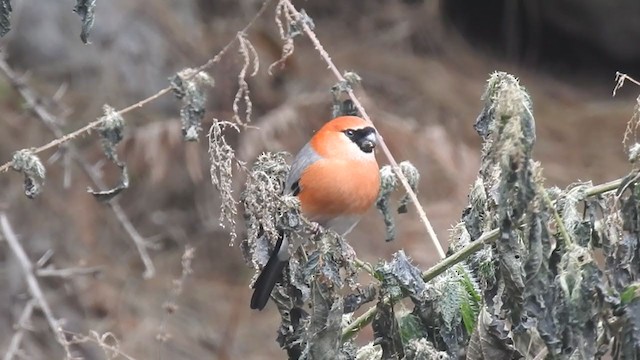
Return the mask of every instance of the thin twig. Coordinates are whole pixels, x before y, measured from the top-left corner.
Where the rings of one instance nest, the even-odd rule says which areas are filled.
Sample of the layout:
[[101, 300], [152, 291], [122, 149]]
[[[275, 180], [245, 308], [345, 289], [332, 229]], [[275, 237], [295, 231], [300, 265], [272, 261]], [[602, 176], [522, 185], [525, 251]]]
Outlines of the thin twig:
[[[453, 266], [465, 260], [470, 256], [484, 247], [484, 245], [492, 243], [499, 238], [500, 231], [496, 228], [480, 236], [477, 240], [470, 243], [458, 251], [422, 273], [422, 279], [426, 282], [431, 280]], [[343, 343], [351, 338], [372, 321], [377, 312], [377, 307], [375, 306], [370, 308], [359, 317], [343, 329], [342, 336]], [[623, 178], [590, 187], [585, 192], [587, 197], [596, 196], [617, 189]], [[383, 301], [384, 304], [389, 304], [392, 299], [386, 297]], [[400, 300], [400, 298], [392, 300]]]
[[178, 298], [182, 293], [186, 282], [189, 276], [193, 275], [192, 263], [195, 256], [196, 248], [189, 244], [187, 244], [181, 258], [182, 271], [180, 277], [173, 280], [172, 283], [173, 287], [168, 298], [163, 305], [164, 312], [162, 318], [156, 338], [159, 342], [157, 359], [162, 360], [167, 341], [170, 339], [170, 335], [167, 330], [168, 326], [169, 316], [174, 315], [178, 308], [177, 302]]
[[31, 317], [36, 303], [34, 299], [30, 299], [26, 304], [22, 312], [16, 325], [16, 331], [13, 335], [11, 339], [10, 343], [2, 360], [12, 360], [17, 354], [20, 348], [21, 343], [24, 336], [25, 331], [27, 328], [27, 322]]
[[616, 84], [613, 90], [613, 94], [611, 94], [615, 97], [618, 90], [622, 88], [624, 84], [625, 80], [627, 80], [639, 86], [640, 86], [640, 81], [638, 81], [631, 77], [626, 74], [620, 72], [616, 72], [615, 78]]
[[51, 330], [55, 334], [56, 340], [64, 347], [64, 342], [65, 336], [58, 322], [55, 318], [51, 309], [43, 293], [36, 277], [34, 273], [34, 269], [33, 265], [26, 254], [13, 230], [5, 213], [0, 213], [0, 228], [9, 246], [16, 257], [20, 265], [27, 284], [30, 295], [36, 301], [38, 306], [43, 312]]
[[[13, 87], [18, 91], [34, 114], [38, 117], [56, 138], [60, 138], [64, 137], [64, 133], [59, 126], [62, 122], [41, 105], [39, 98], [13, 70], [6, 62], [5, 59], [0, 57], [0, 71], [2, 71]], [[145, 268], [143, 278], [152, 278], [155, 274], [155, 267], [147, 250], [147, 244], [145, 239], [141, 236], [128, 217], [116, 198], [106, 203], [114, 213], [118, 221], [134, 243]], [[107, 189], [106, 185], [103, 181], [101, 176], [90, 163], [86, 161], [79, 150], [71, 143], [65, 144], [68, 153], [99, 190], [103, 191]]]
[[[117, 344], [117, 340], [113, 334], [108, 332], [103, 334], [102, 335], [94, 331], [89, 332], [91, 336], [69, 331], [62, 331], [71, 339], [64, 345], [74, 345], [86, 343], [92, 343], [99, 347], [104, 353], [108, 359], [115, 359], [121, 357], [127, 360], [137, 360], [121, 350]], [[116, 342], [116, 345], [112, 345], [107, 343], [108, 340], [112, 340]]]
[[374, 278], [376, 278], [376, 274], [375, 270], [371, 264], [367, 262], [365, 262], [356, 257], [355, 256], [353, 260], [356, 266], [364, 270], [368, 273]]
[[102, 271], [102, 267], [74, 267], [76, 268], [52, 269], [48, 268], [44, 268], [36, 270], [36, 275], [39, 277], [48, 277], [69, 278], [77, 276], [94, 276]]
[[[379, 141], [379, 145], [405, 189], [411, 200], [414, 204], [423, 223], [441, 259], [445, 258], [446, 255], [425, 212], [418, 199], [416, 193], [412, 190], [408, 181], [402, 172], [397, 162], [388, 148], [381, 134], [377, 132]], [[305, 21], [302, 21], [302, 16], [295, 7], [289, 0], [284, 0], [291, 13], [295, 14], [299, 24], [302, 26], [305, 33], [311, 41], [320, 55], [339, 82], [345, 82], [344, 78], [322, 45], [314, 32]], [[352, 89], [347, 88], [347, 93], [364, 119], [373, 125], [374, 124], [362, 105], [355, 95]]]
[[[91, 130], [102, 124], [105, 118], [100, 118], [73, 132], [69, 133], [31, 151], [36, 154], [65, 143], [83, 134], [87, 133]], [[182, 80], [188, 80], [194, 77], [201, 72], [208, 69], [221, 60], [222, 56], [228, 51], [240, 37], [236, 36], [226, 44], [215, 56], [199, 67], [189, 76]], [[118, 110], [116, 114], [123, 115], [129, 112], [140, 108], [170, 92], [172, 87], [168, 86], [149, 97], [125, 108]], [[244, 33], [250, 29], [267, 8], [271, 0], [265, 0], [256, 14], [239, 33]], [[5, 172], [12, 166], [12, 160], [0, 166], [0, 173]]]

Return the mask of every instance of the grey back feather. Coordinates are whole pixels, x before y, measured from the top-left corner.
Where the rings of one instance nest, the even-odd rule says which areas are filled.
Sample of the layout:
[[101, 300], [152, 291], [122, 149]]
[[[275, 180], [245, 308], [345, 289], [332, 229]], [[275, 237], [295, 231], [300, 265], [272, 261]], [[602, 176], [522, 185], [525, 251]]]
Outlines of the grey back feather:
[[308, 142], [298, 153], [294, 159], [291, 165], [290, 171], [286, 180], [285, 187], [285, 194], [290, 194], [294, 192], [292, 187], [295, 183], [299, 181], [302, 174], [310, 165], [321, 159], [321, 158], [313, 149]]

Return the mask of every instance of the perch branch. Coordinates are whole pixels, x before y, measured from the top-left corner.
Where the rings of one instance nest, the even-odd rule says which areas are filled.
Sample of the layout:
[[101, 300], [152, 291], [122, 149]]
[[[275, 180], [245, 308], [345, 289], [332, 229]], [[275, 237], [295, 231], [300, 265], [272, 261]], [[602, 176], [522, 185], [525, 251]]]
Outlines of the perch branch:
[[[476, 252], [483, 248], [484, 245], [492, 243], [499, 238], [499, 229], [494, 229], [480, 236], [477, 240], [470, 243], [458, 251], [422, 273], [422, 279], [426, 282], [431, 280], [453, 266], [463, 261]], [[351, 338], [372, 321], [377, 311], [376, 306], [370, 308], [364, 313], [343, 329], [342, 336], [343, 343]], [[587, 197], [596, 196], [617, 189], [622, 182], [622, 178], [605, 183], [593, 186], [587, 189], [585, 193]], [[392, 299], [385, 297], [383, 304], [388, 305]]]
[[[83, 127], [65, 135], [57, 138], [46, 144], [34, 149], [32, 154], [36, 154], [65, 143], [77, 137], [86, 133], [102, 124], [104, 117], [88, 124]], [[239, 38], [238, 36], [234, 36], [215, 56], [199, 67], [189, 76], [185, 77], [184, 80], [188, 80], [194, 77], [203, 71], [208, 69], [221, 60], [222, 56], [228, 51]], [[116, 112], [119, 115], [123, 115], [131, 111], [138, 109], [170, 92], [172, 87], [168, 86], [147, 98]], [[256, 14], [239, 33], [244, 33], [252, 27], [256, 21], [264, 12], [272, 0], [265, 0]], [[5, 172], [12, 166], [12, 160], [0, 166], [0, 173]]]
[[[441, 259], [445, 258], [446, 255], [425, 212], [418, 199], [416, 193], [412, 190], [410, 185], [387, 146], [381, 134], [377, 132], [379, 140], [379, 145], [405, 189], [411, 200], [414, 204], [423, 223]], [[330, 70], [338, 80], [340, 82], [344, 82], [345, 80], [314, 32], [306, 22], [302, 21], [302, 16], [295, 7], [289, 0], [285, 0], [285, 3], [289, 9], [297, 18], [302, 26], [305, 33], [309, 38]], [[373, 125], [373, 122], [351, 88], [347, 88], [346, 92], [364, 119]]]
[[13, 230], [5, 213], [0, 213], [0, 229], [10, 248], [15, 255], [21, 267], [31, 296], [35, 301], [45, 316], [50, 328], [56, 336], [56, 340], [64, 347], [65, 336], [58, 322], [55, 318], [51, 309], [42, 291], [34, 272], [34, 267], [26, 254]]

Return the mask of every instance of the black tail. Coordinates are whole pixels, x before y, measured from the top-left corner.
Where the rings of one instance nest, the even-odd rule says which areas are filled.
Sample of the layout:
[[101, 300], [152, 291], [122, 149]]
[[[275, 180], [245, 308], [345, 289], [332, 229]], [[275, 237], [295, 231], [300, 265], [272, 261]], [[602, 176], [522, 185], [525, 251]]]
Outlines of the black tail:
[[282, 261], [278, 259], [278, 254], [280, 247], [282, 244], [282, 238], [279, 239], [273, 252], [266, 265], [261, 272], [253, 286], [254, 292], [252, 296], [250, 305], [251, 309], [255, 309], [262, 310], [266, 305], [270, 297], [271, 292], [282, 275], [283, 270], [289, 260]]

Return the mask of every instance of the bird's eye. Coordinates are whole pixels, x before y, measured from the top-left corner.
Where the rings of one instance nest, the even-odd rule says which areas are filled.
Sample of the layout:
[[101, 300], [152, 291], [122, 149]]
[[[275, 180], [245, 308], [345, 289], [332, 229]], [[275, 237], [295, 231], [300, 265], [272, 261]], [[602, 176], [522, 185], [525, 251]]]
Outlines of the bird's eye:
[[349, 129], [344, 132], [346, 136], [350, 138], [354, 136], [355, 133], [354, 130]]

